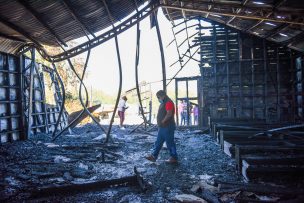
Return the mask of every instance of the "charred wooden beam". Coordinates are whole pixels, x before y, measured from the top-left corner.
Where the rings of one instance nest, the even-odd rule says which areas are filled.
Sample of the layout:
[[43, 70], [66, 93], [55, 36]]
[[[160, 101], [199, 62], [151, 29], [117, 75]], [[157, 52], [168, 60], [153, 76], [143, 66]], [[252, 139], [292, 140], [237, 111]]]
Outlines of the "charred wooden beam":
[[32, 192], [32, 198], [35, 198], [48, 196], [56, 194], [59, 195], [67, 194], [71, 194], [81, 192], [95, 191], [114, 186], [134, 186], [138, 184], [137, 181], [137, 177], [135, 176], [127, 176], [129, 177], [125, 177], [116, 179], [97, 181], [88, 183], [78, 184], [68, 185], [49, 187], [41, 188], [36, 191]]
[[[222, 149], [224, 149], [224, 141], [228, 139], [229, 140], [235, 139], [238, 140], [253, 140], [249, 138], [253, 137], [257, 132], [261, 132], [259, 131], [254, 131], [250, 130], [244, 131], [226, 131], [220, 130], [219, 137], [218, 136], [218, 141], [221, 146]], [[257, 137], [255, 138], [259, 140], [261, 139], [263, 140], [268, 138], [262, 137]]]
[[204, 14], [207, 13], [224, 16], [232, 17], [236, 17], [245, 19], [258, 20], [263, 20], [272, 22], [285, 23], [299, 25], [304, 25], [304, 23], [299, 21], [298, 22], [289, 20], [284, 20], [273, 18], [261, 16], [250, 16], [241, 14], [237, 14], [230, 12], [222, 12], [210, 10], [203, 9], [189, 8], [184, 8], [180, 6], [176, 6], [166, 5], [162, 4], [161, 7], [175, 10], [183, 10], [191, 12], [202, 13]]
[[[199, 46], [194, 53], [193, 52], [191, 56], [188, 56], [188, 60], [186, 61], [182, 67], [180, 67], [180, 68], [175, 74], [173, 77], [169, 79], [169, 81], [166, 86], [168, 86], [172, 81], [172, 80], [176, 78], [177, 76], [183, 69], [190, 60], [194, 58], [193, 57], [197, 52], [198, 54], [198, 52], [200, 48]], [[183, 55], [182, 59], [184, 57]]]
[[[240, 1], [232, 3], [233, 2], [219, 2], [200, 0], [196, 0], [194, 4], [192, 0], [183, 0], [178, 2], [191, 3], [193, 4], [188, 7], [188, 8], [192, 7], [198, 7], [202, 5], [207, 6], [226, 8], [243, 9], [247, 9], [255, 11], [262, 11], [260, 10], [267, 11], [272, 11], [274, 8], [275, 5], [277, 7], [276, 10], [277, 11], [283, 11], [291, 13], [294, 11], [297, 13], [299, 13], [303, 11], [303, 9], [301, 8], [285, 7], [287, 6], [282, 7], [279, 3], [275, 3], [274, 6], [272, 5], [262, 4], [258, 4], [244, 5], [249, 1], [247, 0], [243, 0], [241, 3]], [[170, 4], [168, 4], [173, 6], [176, 5], [175, 2]], [[280, 6], [281, 6], [279, 9], [277, 8]], [[160, 4], [163, 5], [164, 3]], [[282, 0], [278, 0], [280, 1]]]
[[40, 22], [49, 32], [50, 33], [55, 37], [60, 47], [60, 43], [64, 45], [64, 46], [68, 46], [67, 45], [55, 32], [44, 20], [44, 17], [39, 13], [31, 6], [29, 5], [28, 1], [23, 0], [19, 0], [17, 1], [32, 14], [38, 22]]
[[[237, 17], [234, 16], [230, 18], [227, 22], [227, 24], [229, 24]], [[246, 6], [244, 5], [249, 1], [247, 0], [243, 0], [242, 5], [242, 6]], [[237, 9], [236, 14], [237, 12], [237, 14], [241, 12], [242, 8], [238, 8], [240, 9]]]
[[102, 189], [111, 187], [116, 186], [139, 186], [143, 191], [147, 190], [147, 185], [143, 178], [138, 172], [136, 168], [137, 167], [134, 167], [134, 171], [135, 175], [121, 178], [106, 180], [84, 183], [67, 185], [48, 187], [40, 188], [37, 190], [31, 192], [31, 198], [36, 198], [50, 196], [55, 194], [57, 195], [61, 195], [65, 194], [65, 195], [77, 193], [82, 192], [97, 191]]
[[[82, 114], [83, 115], [76, 120], [78, 121], [75, 121], [71, 127], [72, 128], [76, 126], [78, 124], [83, 120], [89, 116], [87, 112], [86, 111]], [[74, 119], [78, 117], [78, 115], [84, 110], [79, 110], [81, 111], [74, 112], [69, 115], [69, 123], [71, 123]], [[88, 108], [88, 110], [91, 114], [93, 112], [101, 106], [101, 104], [97, 104], [99, 105], [92, 106]]]
[[[166, 14], [173, 25], [174, 27], [175, 24], [171, 16], [170, 15], [169, 11], [167, 11], [169, 10], [165, 8], [164, 10], [166, 11]], [[163, 1], [166, 5], [168, 3], [167, 0], [163, 0]]]
[[[284, 3], [287, 1], [285, 0], [277, 0], [274, 5], [273, 8], [274, 11], [276, 9]], [[249, 28], [244, 29], [247, 30], [251, 30], [259, 25], [265, 21], [263, 20], [261, 20], [259, 21], [253, 25], [248, 27]], [[273, 11], [270, 11], [266, 16], [266, 17], [270, 17], [273, 13]]]
[[[283, 131], [290, 130], [295, 130], [293, 129], [298, 130], [296, 129], [303, 130], [304, 128], [304, 124], [298, 124], [294, 125], [286, 126], [283, 127], [275, 128], [262, 132], [265, 133], [270, 133]], [[258, 135], [257, 133], [256, 135]]]

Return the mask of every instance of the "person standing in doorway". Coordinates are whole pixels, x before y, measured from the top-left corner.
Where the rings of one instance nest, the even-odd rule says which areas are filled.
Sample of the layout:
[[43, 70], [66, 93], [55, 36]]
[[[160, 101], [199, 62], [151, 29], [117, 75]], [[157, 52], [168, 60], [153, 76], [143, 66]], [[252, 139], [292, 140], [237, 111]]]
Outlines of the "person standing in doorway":
[[194, 105], [193, 111], [194, 121], [194, 125], [198, 125], [198, 118], [199, 112], [198, 105]]
[[150, 161], [155, 162], [158, 157], [160, 151], [162, 147], [164, 142], [166, 142], [167, 147], [169, 151], [171, 157], [165, 162], [170, 163], [176, 163], [178, 162], [178, 158], [176, 150], [176, 145], [174, 139], [174, 133], [176, 126], [174, 118], [175, 109], [173, 101], [167, 96], [165, 91], [161, 90], [159, 90], [156, 94], [157, 97], [160, 103], [160, 104], [157, 116], [158, 133], [156, 142], [155, 142], [152, 154], [145, 157], [146, 159]]
[[121, 130], [125, 130], [124, 125], [123, 127], [123, 123], [125, 119], [125, 111], [128, 107], [126, 105], [127, 98], [128, 97], [124, 96], [120, 99], [118, 106], [118, 113], [120, 120], [120, 128]]
[[185, 117], [184, 110], [185, 106], [183, 100], [180, 100], [180, 102], [178, 106], [178, 111], [180, 118], [180, 125], [183, 125], [183, 122], [185, 126]]
[[184, 107], [183, 108], [183, 121], [184, 125], [188, 125], [188, 119], [189, 121], [188, 116], [188, 112], [187, 108], [188, 110], [188, 105], [186, 100], [183, 100]]
[[188, 115], [188, 119], [189, 121], [188, 125], [192, 125], [192, 119], [193, 109], [193, 105], [189, 102], [188, 101], [189, 107], [189, 111], [187, 115]]

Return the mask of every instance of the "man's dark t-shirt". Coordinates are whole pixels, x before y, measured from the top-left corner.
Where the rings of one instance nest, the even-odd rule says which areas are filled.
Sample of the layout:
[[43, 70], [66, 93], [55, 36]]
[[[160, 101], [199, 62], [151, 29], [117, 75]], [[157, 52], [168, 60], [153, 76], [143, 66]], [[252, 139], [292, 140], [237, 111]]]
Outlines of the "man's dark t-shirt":
[[[157, 123], [159, 127], [168, 127], [170, 125], [175, 125], [174, 115], [175, 113], [175, 107], [173, 102], [170, 98], [166, 97], [165, 96], [164, 102], [161, 104], [160, 104], [157, 116]], [[171, 119], [170, 119], [164, 124], [161, 123], [161, 122], [165, 117], [166, 115], [168, 110], [172, 110], [173, 111], [173, 115]]]

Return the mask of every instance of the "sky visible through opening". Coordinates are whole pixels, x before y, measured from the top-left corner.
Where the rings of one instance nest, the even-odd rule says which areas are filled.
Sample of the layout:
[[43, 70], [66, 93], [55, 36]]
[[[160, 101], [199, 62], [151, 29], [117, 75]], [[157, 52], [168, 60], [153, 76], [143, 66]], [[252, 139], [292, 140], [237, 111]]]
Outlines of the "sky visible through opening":
[[[110, 40], [92, 50], [90, 60], [88, 66], [88, 75], [85, 82], [89, 88], [93, 88], [95, 90], [100, 90], [109, 95], [116, 95], [118, 90], [119, 80], [119, 75], [116, 51], [114, 38]], [[161, 61], [158, 41], [157, 37], [156, 28], [150, 28], [150, 18], [147, 18], [141, 21], [140, 26], [141, 31], [140, 46], [139, 75], [139, 81], [153, 82], [162, 80], [162, 74]], [[136, 40], [136, 26], [133, 27], [119, 35], [118, 37], [123, 73], [123, 80], [122, 93], [127, 90], [135, 87], [135, 66]], [[165, 54], [167, 78], [172, 78], [180, 68], [180, 64], [177, 63], [171, 67], [169, 66], [178, 60], [178, 56], [175, 43], [173, 43], [167, 47], [168, 44], [173, 40], [173, 36], [171, 28], [172, 26], [168, 19], [164, 15], [161, 9], [159, 9], [158, 16], [164, 49]], [[180, 73], [177, 77], [196, 76], [200, 74], [198, 62], [190, 60], [185, 68]], [[162, 88], [162, 82], [152, 83], [152, 89], [154, 92]], [[177, 40], [180, 44], [186, 37], [185, 32], [182, 32], [177, 35]], [[172, 81], [168, 88], [169, 91], [174, 91], [174, 81]], [[198, 31], [194, 27], [189, 30], [189, 36]], [[184, 27], [182, 24], [181, 26], [176, 28], [176, 32]], [[181, 46], [181, 50], [186, 47], [187, 43], [185, 43]], [[198, 20], [193, 20], [193, 23], [198, 23]], [[183, 60], [187, 60], [186, 56]], [[185, 49], [181, 52], [185, 52], [186, 48]], [[198, 54], [196, 54], [197, 59]]]

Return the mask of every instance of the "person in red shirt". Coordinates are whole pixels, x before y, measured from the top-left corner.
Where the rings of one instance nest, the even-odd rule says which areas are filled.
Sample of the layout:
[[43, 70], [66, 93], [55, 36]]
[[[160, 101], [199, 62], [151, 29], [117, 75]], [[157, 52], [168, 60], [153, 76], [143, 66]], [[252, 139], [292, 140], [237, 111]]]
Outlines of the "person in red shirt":
[[174, 139], [174, 133], [176, 126], [174, 117], [175, 111], [175, 107], [173, 101], [166, 95], [165, 91], [161, 90], [156, 93], [157, 97], [160, 103], [160, 104], [157, 116], [158, 132], [157, 139], [154, 145], [153, 151], [151, 155], [149, 155], [145, 158], [150, 161], [155, 162], [162, 147], [164, 142], [166, 142], [167, 147], [169, 151], [171, 157], [165, 162], [172, 163], [177, 163], [178, 159], [178, 158], [176, 150], [176, 145]]

